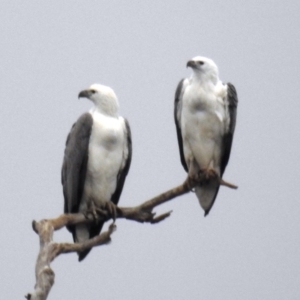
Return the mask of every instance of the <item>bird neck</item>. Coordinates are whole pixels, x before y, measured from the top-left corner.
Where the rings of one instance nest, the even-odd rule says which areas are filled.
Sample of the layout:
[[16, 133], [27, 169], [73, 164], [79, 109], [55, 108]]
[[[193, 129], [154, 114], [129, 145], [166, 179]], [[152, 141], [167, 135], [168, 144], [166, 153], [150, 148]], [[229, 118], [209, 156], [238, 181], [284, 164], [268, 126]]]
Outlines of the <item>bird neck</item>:
[[105, 115], [112, 117], [118, 118], [118, 113], [119, 107], [117, 99], [110, 98], [106, 98], [102, 97], [101, 100], [97, 101], [94, 101], [95, 105], [94, 111], [96, 111]]
[[219, 80], [218, 75], [212, 72], [207, 73], [201, 72], [193, 72], [191, 79], [192, 79], [192, 82], [196, 82], [201, 84], [205, 84], [210, 83], [213, 85], [215, 85], [217, 84]]

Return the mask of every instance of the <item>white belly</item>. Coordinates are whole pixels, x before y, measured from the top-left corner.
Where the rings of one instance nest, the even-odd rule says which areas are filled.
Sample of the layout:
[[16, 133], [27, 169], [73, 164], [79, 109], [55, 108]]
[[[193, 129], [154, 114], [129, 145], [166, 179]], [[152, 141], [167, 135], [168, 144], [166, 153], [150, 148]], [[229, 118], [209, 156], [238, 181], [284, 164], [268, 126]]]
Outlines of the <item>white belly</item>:
[[88, 154], [89, 152], [87, 171], [84, 189], [84, 194], [83, 196], [85, 201], [81, 201], [82, 204], [81, 209], [86, 209], [86, 202], [88, 204], [91, 199], [97, 206], [102, 207], [108, 201], [110, 201], [112, 194], [115, 192], [117, 184], [117, 176], [122, 165], [124, 144], [124, 124], [123, 119], [119, 118], [120, 119], [105, 116], [98, 113], [93, 113], [93, 126], [89, 144]]
[[222, 139], [224, 132], [224, 121], [225, 113], [222, 101], [219, 101], [214, 94], [202, 93], [195, 93], [195, 91], [187, 88], [186, 92], [183, 97], [183, 102], [181, 120], [181, 124], [185, 159], [188, 164], [194, 158], [200, 168], [214, 168], [217, 172], [219, 168], [221, 154], [220, 152]]

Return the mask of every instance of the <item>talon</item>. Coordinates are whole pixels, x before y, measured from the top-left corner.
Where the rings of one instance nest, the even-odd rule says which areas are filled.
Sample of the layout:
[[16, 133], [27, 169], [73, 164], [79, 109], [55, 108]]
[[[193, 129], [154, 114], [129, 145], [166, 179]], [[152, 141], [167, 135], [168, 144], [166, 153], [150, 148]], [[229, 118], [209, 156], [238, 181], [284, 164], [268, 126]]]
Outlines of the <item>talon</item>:
[[92, 202], [91, 200], [91, 204], [92, 214], [94, 218], [94, 220], [97, 220], [97, 214], [96, 207], [93, 200]]
[[97, 207], [96, 206], [93, 200], [91, 200], [89, 204], [89, 208], [87, 210], [84, 214], [84, 215], [88, 220], [91, 216], [93, 218], [91, 219], [97, 223], [99, 220], [99, 215], [106, 217], [107, 217], [107, 211], [105, 211]]
[[216, 178], [220, 177], [214, 169], [206, 168], [201, 168], [198, 174], [199, 179], [200, 183], [201, 181], [207, 183], [211, 180], [210, 179]]
[[112, 202], [110, 201], [106, 203], [106, 208], [110, 216], [113, 220], [114, 224], [117, 216], [117, 206]]
[[93, 200], [91, 200], [90, 203], [89, 208], [83, 213], [86, 219], [90, 219], [89, 218], [91, 214], [94, 221], [98, 219], [97, 210]]
[[88, 210], [84, 212], [83, 213], [84, 217], [87, 219], [89, 219], [90, 212]]

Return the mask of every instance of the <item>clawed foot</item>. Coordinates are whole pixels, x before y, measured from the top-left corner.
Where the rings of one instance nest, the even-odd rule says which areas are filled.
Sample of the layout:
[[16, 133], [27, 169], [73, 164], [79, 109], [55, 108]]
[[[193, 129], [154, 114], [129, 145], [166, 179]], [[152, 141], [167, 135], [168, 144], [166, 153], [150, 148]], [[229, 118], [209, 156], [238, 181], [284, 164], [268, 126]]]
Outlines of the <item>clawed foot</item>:
[[239, 188], [237, 186], [228, 182], [227, 182], [220, 177], [217, 172], [213, 169], [206, 168], [202, 168], [198, 173], [194, 174], [189, 174], [188, 181], [190, 186], [193, 187], [198, 183], [199, 185], [210, 183], [208, 182], [212, 179], [217, 179], [221, 185], [225, 186], [229, 188], [235, 189]]
[[218, 175], [216, 171], [212, 169], [206, 169], [202, 168], [198, 173], [190, 174], [189, 175], [189, 183], [191, 186], [195, 186], [197, 183], [201, 185], [203, 184], [207, 184], [212, 178], [218, 178]]
[[85, 216], [87, 218], [88, 218], [92, 216], [93, 220], [98, 220], [98, 216], [111, 217], [115, 223], [115, 221], [117, 216], [117, 207], [114, 203], [110, 201], [106, 202], [105, 206], [103, 209], [99, 208], [95, 205], [94, 201], [92, 201], [91, 200], [89, 209], [86, 211]]
[[85, 213], [84, 214], [87, 219], [89, 219], [93, 220], [97, 222], [99, 214], [100, 215], [106, 216], [105, 211], [102, 210], [96, 207], [95, 203], [91, 199], [89, 207]]
[[117, 207], [113, 202], [109, 201], [107, 202], [106, 203], [105, 207], [108, 212], [110, 216], [113, 220], [113, 222], [115, 222], [117, 215]]
[[210, 179], [218, 177], [218, 176], [217, 172], [213, 169], [205, 168], [201, 168], [199, 172], [195, 173], [189, 172], [189, 178], [194, 181], [196, 182], [207, 181]]
[[207, 168], [204, 168], [200, 169], [200, 170], [198, 174], [199, 180], [203, 180], [207, 182], [211, 179], [213, 178], [217, 178], [219, 177], [217, 173], [214, 169]]

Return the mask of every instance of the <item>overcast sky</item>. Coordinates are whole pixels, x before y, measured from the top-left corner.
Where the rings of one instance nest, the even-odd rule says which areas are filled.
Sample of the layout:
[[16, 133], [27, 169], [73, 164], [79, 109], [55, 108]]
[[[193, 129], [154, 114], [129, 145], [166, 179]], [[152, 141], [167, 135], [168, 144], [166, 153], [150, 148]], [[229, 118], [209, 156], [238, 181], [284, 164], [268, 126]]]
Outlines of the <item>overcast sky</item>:
[[[0, 56], [0, 83], [2, 94], [0, 117], [1, 134], [0, 153], [1, 166], [0, 213], [1, 258], [0, 263], [1, 299], [23, 299], [24, 295], [32, 290], [35, 282], [34, 269], [39, 247], [38, 237], [32, 230], [30, 221], [57, 216], [63, 212], [63, 200], [60, 173], [66, 136], [75, 120], [93, 105], [85, 99], [77, 100], [78, 92], [96, 82], [111, 86], [118, 96], [122, 115], [128, 118], [132, 128], [133, 156], [131, 167], [120, 202], [121, 206], [133, 206], [181, 183], [186, 175], [180, 163], [173, 116], [174, 93], [179, 80], [192, 72], [186, 68], [186, 61], [199, 54], [213, 59], [219, 67], [221, 80], [234, 83], [239, 95], [238, 119], [231, 157], [224, 178], [240, 187], [237, 191], [222, 187], [212, 210], [206, 219], [194, 194], [185, 195], [157, 209], [158, 213], [173, 210], [172, 217], [157, 225], [141, 224], [119, 219], [110, 245], [93, 249], [83, 263], [78, 263], [76, 254], [60, 256], [52, 265], [57, 278], [48, 299], [122, 299], [128, 300], [201, 299], [211, 300], [236, 299], [261, 299], [265, 300], [300, 299], [300, 186], [298, 177], [300, 138], [299, 58], [300, 40], [299, 1], [136, 1], [8, 1], [2, 0], [0, 12], [1, 39]], [[72, 241], [70, 233], [65, 228], [54, 235], [56, 241]]]

